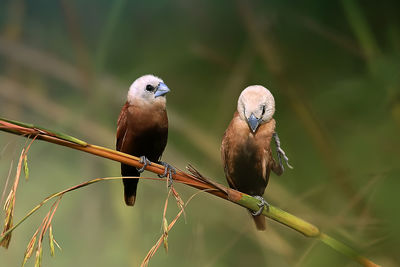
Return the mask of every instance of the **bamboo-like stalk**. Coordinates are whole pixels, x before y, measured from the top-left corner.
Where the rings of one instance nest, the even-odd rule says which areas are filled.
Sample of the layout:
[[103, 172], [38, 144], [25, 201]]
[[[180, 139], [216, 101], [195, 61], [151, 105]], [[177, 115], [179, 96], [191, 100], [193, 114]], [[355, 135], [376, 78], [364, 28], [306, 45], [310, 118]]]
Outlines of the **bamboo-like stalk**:
[[[0, 118], [0, 130], [27, 137], [28, 138], [35, 138], [81, 151], [116, 161], [139, 168], [144, 165], [139, 162], [139, 158], [125, 153], [99, 146], [90, 144], [71, 136], [61, 133], [59, 133], [29, 124], [19, 122]], [[317, 238], [334, 249], [358, 262], [364, 266], [379, 266], [368, 259], [362, 256], [354, 250], [346, 245], [322, 232], [314, 225], [302, 219], [271, 205], [267, 208], [264, 208], [262, 214], [301, 233], [307, 237]], [[257, 211], [259, 202], [256, 198], [235, 190], [226, 187], [205, 178], [200, 175], [191, 174], [178, 170], [172, 177], [175, 181], [180, 182], [214, 195], [251, 210]], [[164, 166], [152, 162], [152, 164], [146, 166], [145, 170], [158, 174], [164, 174]], [[44, 203], [37, 205], [34, 210], [37, 210]], [[8, 232], [0, 237], [1, 241], [9, 232]], [[11, 230], [15, 229], [17, 225], [15, 225]], [[59, 194], [66, 193], [61, 191]]]

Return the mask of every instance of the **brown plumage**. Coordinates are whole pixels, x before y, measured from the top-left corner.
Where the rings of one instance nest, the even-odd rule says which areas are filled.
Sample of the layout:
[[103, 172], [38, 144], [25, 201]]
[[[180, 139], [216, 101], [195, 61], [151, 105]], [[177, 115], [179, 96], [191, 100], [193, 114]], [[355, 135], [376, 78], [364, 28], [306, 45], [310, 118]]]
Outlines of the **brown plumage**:
[[[267, 186], [271, 169], [278, 175], [282, 174], [283, 168], [276, 162], [272, 156], [270, 145], [275, 129], [275, 121], [272, 117], [274, 113], [274, 100], [272, 94], [265, 88], [261, 86], [250, 86], [243, 91], [238, 101], [238, 111], [234, 113], [233, 118], [224, 134], [221, 147], [221, 152], [226, 178], [230, 187], [253, 196], [262, 196]], [[265, 217], [261, 215], [257, 216], [253, 216], [257, 229], [260, 230], [265, 230]]]
[[[131, 86], [128, 95], [128, 99], [122, 109], [117, 122], [117, 135], [116, 150], [136, 156], [144, 156], [154, 163], [159, 161], [167, 143], [168, 133], [168, 121], [166, 109], [166, 103], [165, 94], [170, 90], [165, 85], [161, 79], [151, 75], [145, 75], [136, 80]], [[135, 202], [138, 179], [123, 179], [125, 204], [133, 206]], [[121, 172], [122, 176], [140, 176], [139, 172], [135, 167], [124, 164], [121, 164]]]

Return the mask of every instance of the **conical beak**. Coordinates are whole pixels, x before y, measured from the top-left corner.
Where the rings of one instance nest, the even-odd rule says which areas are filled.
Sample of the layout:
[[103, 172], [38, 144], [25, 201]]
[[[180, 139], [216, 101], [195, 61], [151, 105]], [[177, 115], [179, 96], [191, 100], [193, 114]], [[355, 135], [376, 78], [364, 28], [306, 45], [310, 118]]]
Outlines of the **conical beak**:
[[157, 89], [154, 95], [155, 97], [156, 98], [160, 96], [163, 96], [169, 92], [171, 90], [166, 86], [167, 85], [161, 82], [157, 87]]
[[259, 119], [252, 113], [248, 119], [247, 120], [250, 127], [253, 133], [256, 131], [259, 125]]

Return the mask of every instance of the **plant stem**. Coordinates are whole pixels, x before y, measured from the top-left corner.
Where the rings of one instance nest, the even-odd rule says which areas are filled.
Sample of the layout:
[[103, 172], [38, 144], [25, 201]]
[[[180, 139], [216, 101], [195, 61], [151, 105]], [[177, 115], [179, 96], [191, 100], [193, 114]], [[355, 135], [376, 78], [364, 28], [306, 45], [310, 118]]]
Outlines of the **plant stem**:
[[[83, 141], [65, 134], [55, 132], [29, 124], [7, 120], [0, 118], [0, 130], [27, 137], [40, 139], [52, 143], [64, 146], [116, 161], [139, 168], [144, 165], [139, 162], [139, 158], [131, 155], [103, 147], [89, 144]], [[341, 242], [323, 233], [314, 225], [305, 221], [274, 206], [270, 205], [269, 208], [264, 209], [262, 214], [301, 233], [306, 236], [320, 239], [324, 243], [341, 253], [355, 260], [364, 266], [379, 266], [360, 255], [354, 250]], [[248, 195], [216, 183], [212, 181], [208, 182], [206, 178], [202, 179], [196, 176], [178, 170], [173, 176], [174, 181], [186, 184], [237, 204], [251, 210], [258, 211], [259, 200]], [[45, 199], [33, 209], [19, 222], [2, 235], [0, 240], [13, 230], [47, 202], [51, 199], [65, 193], [88, 185], [103, 180], [121, 179], [120, 178], [101, 178], [92, 180], [78, 185], [52, 195]], [[164, 166], [154, 163], [146, 166], [145, 170], [158, 174], [164, 174]]]

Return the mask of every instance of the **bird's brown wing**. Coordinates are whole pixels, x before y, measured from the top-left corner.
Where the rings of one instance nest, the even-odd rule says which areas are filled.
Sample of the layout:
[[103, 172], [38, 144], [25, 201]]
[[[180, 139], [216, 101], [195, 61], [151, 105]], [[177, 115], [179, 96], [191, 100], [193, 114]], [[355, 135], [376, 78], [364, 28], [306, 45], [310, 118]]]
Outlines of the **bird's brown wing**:
[[232, 170], [230, 170], [231, 166], [229, 166], [228, 162], [229, 144], [229, 140], [231, 133], [231, 129], [230, 131], [231, 123], [226, 130], [223, 137], [221, 145], [221, 157], [224, 168], [225, 175], [228, 183], [231, 188], [237, 189], [230, 175], [231, 172], [232, 174]]
[[[132, 132], [128, 132], [128, 119], [127, 117], [129, 113], [128, 111], [129, 105], [127, 102], [123, 107], [119, 116], [117, 123], [117, 133], [116, 150], [127, 153], [131, 153]], [[129, 206], [133, 206], [135, 202], [138, 179], [123, 179], [124, 189], [124, 195], [125, 203]], [[132, 177], [140, 175], [136, 168], [132, 166], [121, 163], [121, 175], [124, 176], [132, 176]]]
[[[126, 135], [127, 127], [127, 114], [126, 109], [129, 107], [127, 106], [129, 105], [125, 104], [122, 109], [123, 109], [120, 113], [117, 123], [117, 130], [116, 139], [117, 137], [116, 144], [116, 150], [121, 151], [123, 143], [124, 143], [124, 139]], [[125, 113], [124, 111], [125, 109]]]
[[269, 159], [270, 157], [269, 165], [270, 169], [277, 175], [279, 176], [283, 173], [283, 169], [281, 165], [275, 161], [275, 160], [272, 155], [271, 148], [269, 148]]

